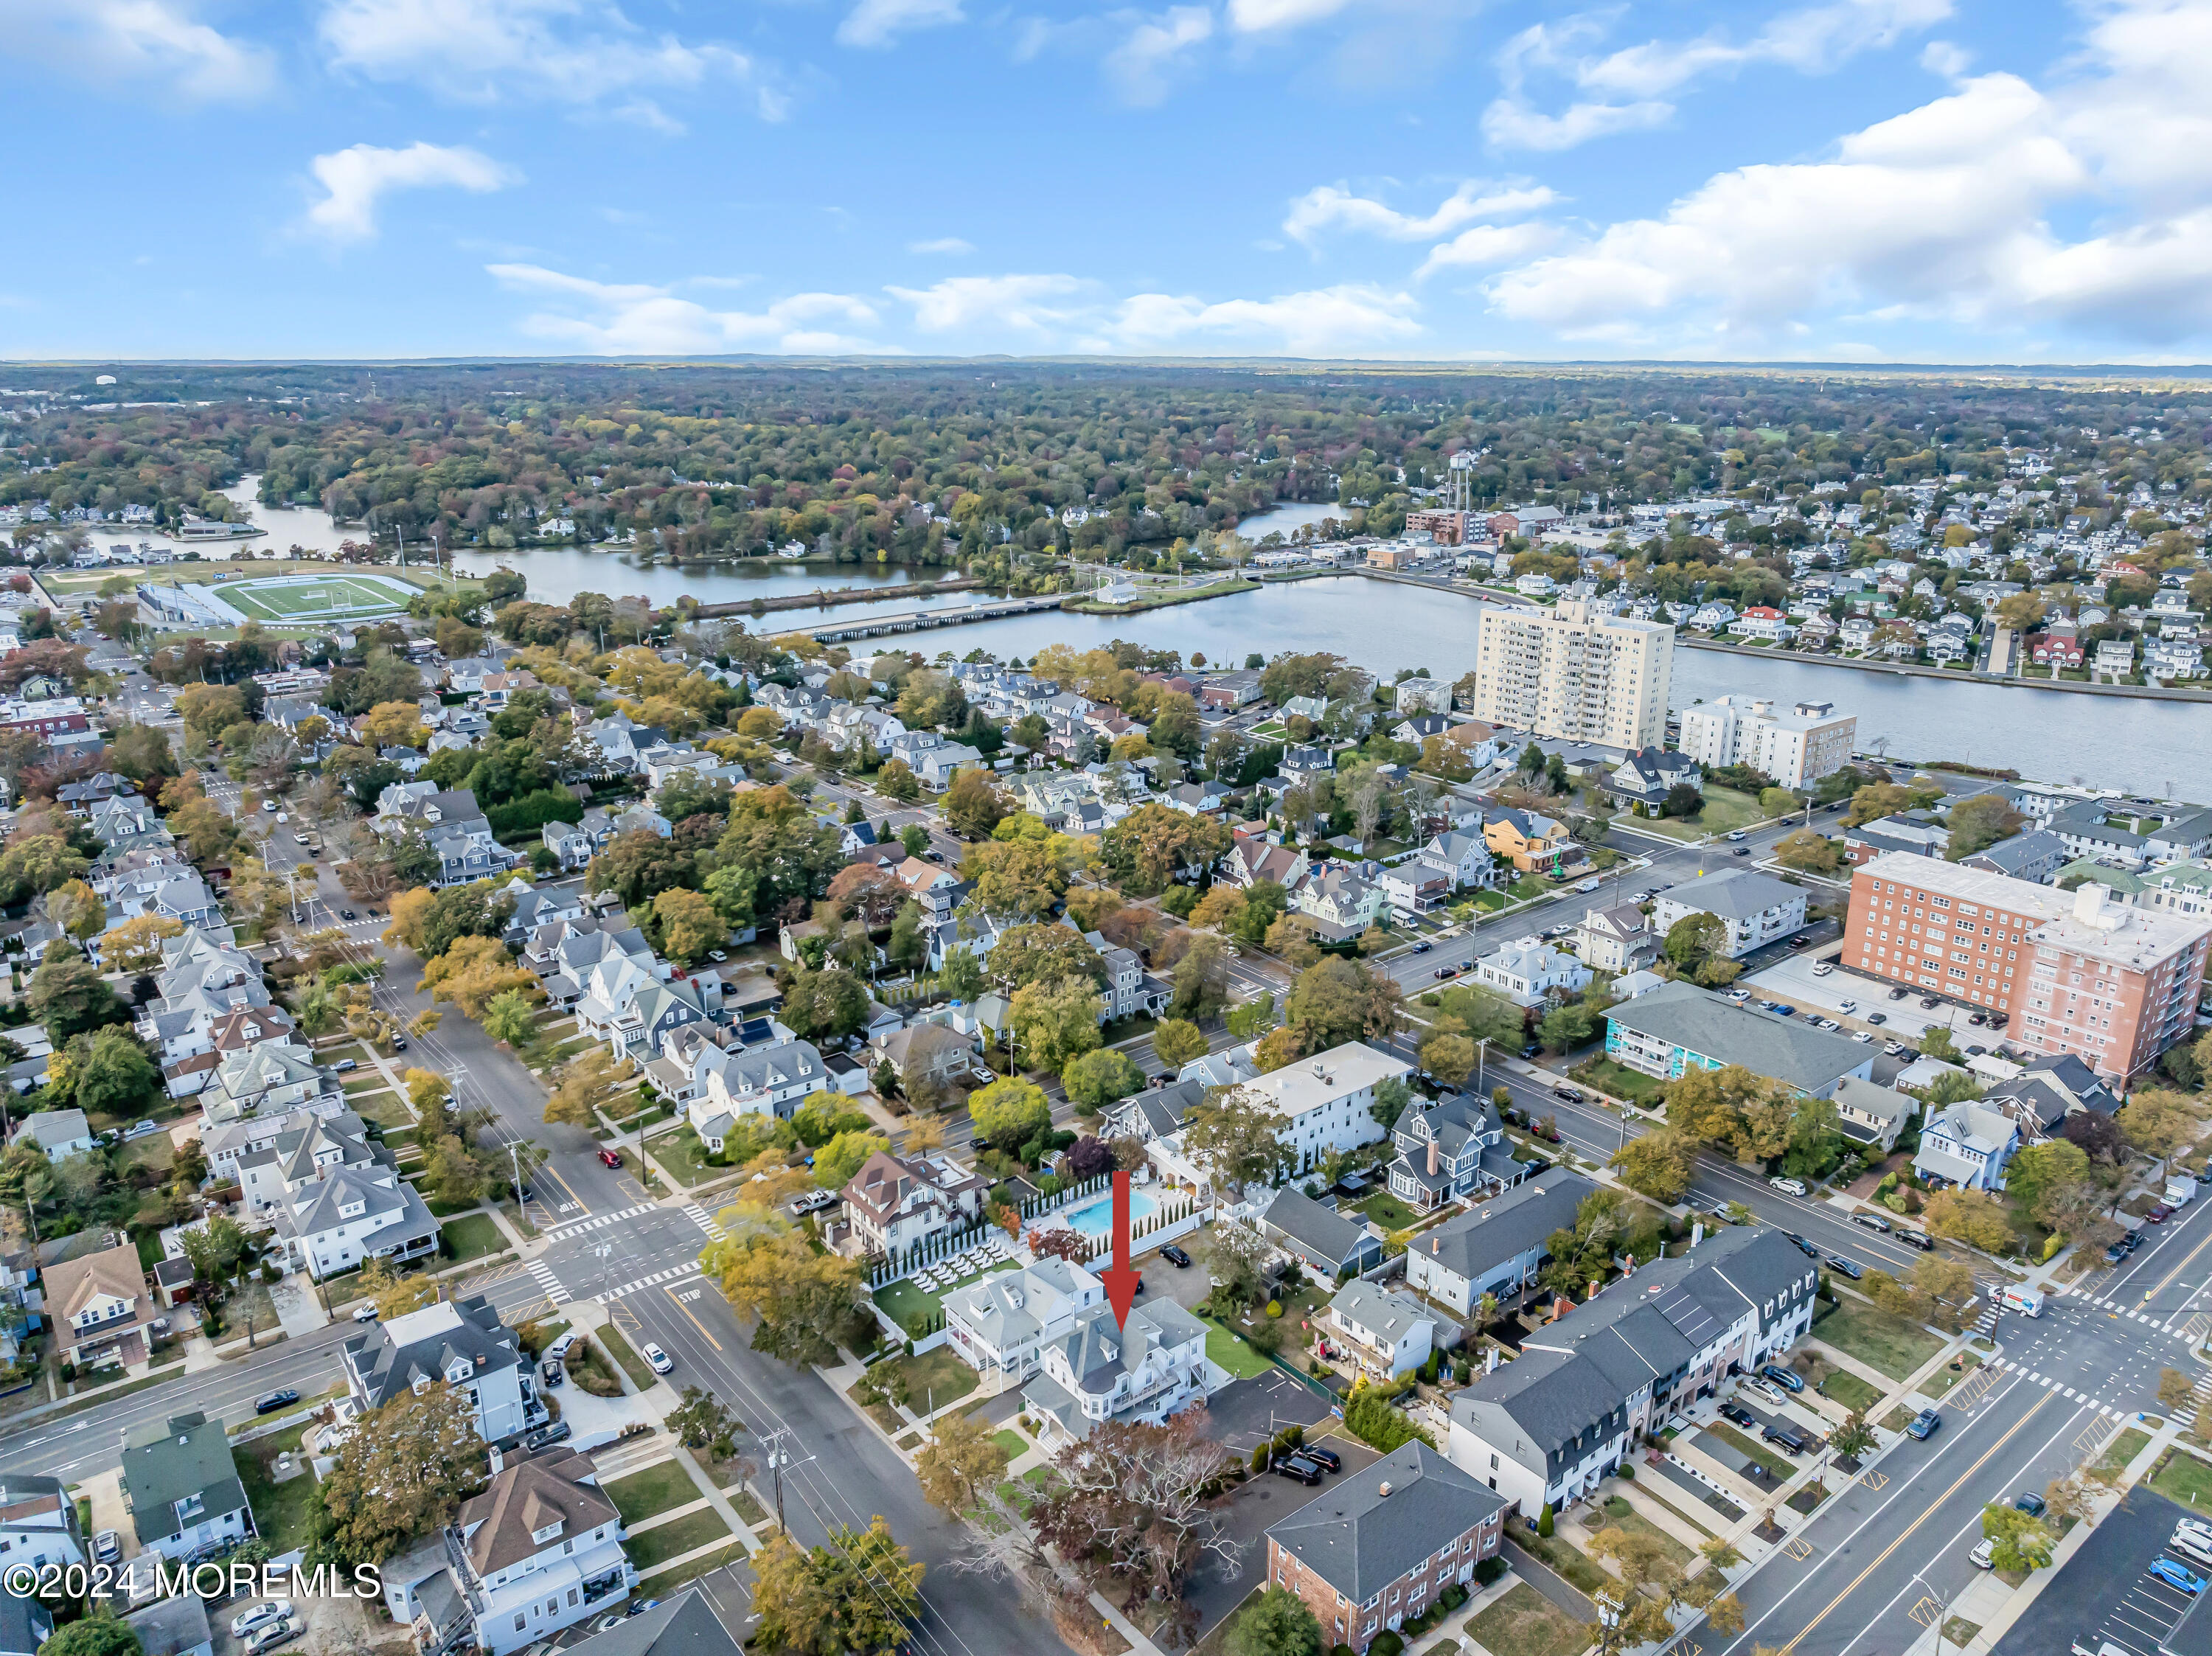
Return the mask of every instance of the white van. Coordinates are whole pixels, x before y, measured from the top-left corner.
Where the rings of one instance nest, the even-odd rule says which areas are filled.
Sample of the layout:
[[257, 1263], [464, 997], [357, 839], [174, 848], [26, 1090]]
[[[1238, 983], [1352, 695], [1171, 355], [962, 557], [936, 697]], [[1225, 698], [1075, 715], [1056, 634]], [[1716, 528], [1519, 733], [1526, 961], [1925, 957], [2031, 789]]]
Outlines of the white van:
[[2030, 1318], [2039, 1317], [2045, 1303], [2045, 1297], [2041, 1291], [2031, 1287], [2015, 1285], [2005, 1288], [1999, 1297], [2002, 1307]]
[[1768, 1180], [1770, 1186], [1782, 1192], [1802, 1198], [1808, 1195], [1808, 1188], [1803, 1181], [1791, 1177], [1776, 1175]]
[[2178, 1530], [2168, 1544], [2168, 1550], [2201, 1568], [2212, 1568], [2212, 1534], [2185, 1525]]
[[2165, 1201], [2176, 1207], [2186, 1205], [2198, 1192], [2198, 1182], [2193, 1176], [2176, 1172], [2169, 1175], [2164, 1191]]

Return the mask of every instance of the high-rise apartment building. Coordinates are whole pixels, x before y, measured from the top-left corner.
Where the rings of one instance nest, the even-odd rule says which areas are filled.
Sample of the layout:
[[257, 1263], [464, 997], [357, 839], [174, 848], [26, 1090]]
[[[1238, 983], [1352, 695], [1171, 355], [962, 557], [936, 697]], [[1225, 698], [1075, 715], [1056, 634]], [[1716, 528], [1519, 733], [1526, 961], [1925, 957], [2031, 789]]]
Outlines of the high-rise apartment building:
[[1486, 608], [1480, 621], [1473, 713], [1478, 719], [1544, 737], [1633, 749], [1663, 743], [1674, 630], [1670, 625], [1597, 613], [1585, 602], [1568, 600], [1549, 612]]
[[2124, 1082], [2148, 1069], [2160, 1053], [2191, 1034], [2212, 938], [2212, 920], [2117, 904], [2105, 887], [2091, 882], [2072, 893], [1927, 857], [1893, 852], [1856, 870], [1842, 961], [1851, 969], [2006, 1015], [2005, 1040], [2030, 1055], [2074, 1053], [2101, 1075]]
[[1708, 769], [1741, 764], [1765, 773], [1782, 787], [1800, 788], [1841, 768], [1850, 761], [1856, 737], [1856, 715], [1835, 713], [1830, 702], [1798, 702], [1788, 713], [1777, 713], [1772, 701], [1741, 696], [1724, 696], [1684, 709], [1680, 719], [1680, 751]]

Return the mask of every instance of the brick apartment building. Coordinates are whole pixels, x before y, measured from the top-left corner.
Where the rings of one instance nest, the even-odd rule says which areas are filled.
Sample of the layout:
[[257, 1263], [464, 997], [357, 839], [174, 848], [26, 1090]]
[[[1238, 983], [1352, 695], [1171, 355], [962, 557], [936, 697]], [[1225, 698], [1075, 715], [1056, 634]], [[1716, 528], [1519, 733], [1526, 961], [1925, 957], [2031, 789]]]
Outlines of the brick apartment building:
[[1853, 970], [2008, 1016], [2007, 1040], [2030, 1055], [2075, 1053], [2102, 1076], [2124, 1082], [2148, 1068], [2162, 1052], [2190, 1034], [2204, 975], [2212, 922], [2115, 903], [2106, 888], [2092, 882], [2073, 893], [1911, 853], [1890, 852], [1855, 870], [1842, 961]]
[[1465, 543], [1473, 514], [1452, 509], [1425, 509], [1408, 513], [1405, 526], [1407, 534], [1427, 531], [1436, 544], [1458, 546]]
[[1476, 1564], [1498, 1551], [1507, 1504], [1496, 1492], [1419, 1441], [1407, 1443], [1359, 1471], [1346, 1471], [1320, 1495], [1267, 1531], [1267, 1580], [1296, 1593], [1313, 1612], [1323, 1630], [1323, 1644], [1364, 1653], [1377, 1637], [1421, 1615], [1449, 1585], [1471, 1586]]

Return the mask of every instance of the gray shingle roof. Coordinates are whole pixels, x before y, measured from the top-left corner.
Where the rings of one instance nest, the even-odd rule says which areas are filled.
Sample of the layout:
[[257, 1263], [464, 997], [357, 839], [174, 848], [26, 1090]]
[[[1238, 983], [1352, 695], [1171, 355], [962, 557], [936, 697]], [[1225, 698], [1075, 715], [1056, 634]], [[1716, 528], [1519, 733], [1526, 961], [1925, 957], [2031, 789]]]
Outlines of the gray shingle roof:
[[1508, 1260], [1540, 1247], [1554, 1230], [1572, 1226], [1581, 1202], [1597, 1189], [1594, 1184], [1565, 1168], [1554, 1168], [1420, 1235], [1415, 1241], [1434, 1261], [1463, 1279], [1474, 1281]]
[[1320, 1268], [1333, 1273], [1361, 1249], [1365, 1228], [1346, 1219], [1324, 1203], [1315, 1201], [1295, 1189], [1279, 1191], [1261, 1219], [1267, 1230]]
[[1820, 1093], [1869, 1060], [1871, 1049], [1844, 1035], [1816, 1029], [1801, 1020], [1787, 1020], [1750, 1006], [1741, 1006], [1686, 982], [1676, 981], [1607, 1010], [1608, 1021], [1723, 1065], [1739, 1064], [1757, 1074], [1781, 1080], [1807, 1093]]
[[126, 1435], [123, 1459], [123, 1477], [141, 1541], [149, 1544], [185, 1529], [176, 1516], [176, 1504], [195, 1495], [200, 1498], [201, 1512], [185, 1521], [194, 1525], [246, 1507], [246, 1499], [232, 1459], [228, 1435], [223, 1422], [193, 1411], [141, 1425]]
[[1804, 891], [1765, 874], [1742, 870], [1726, 870], [1670, 888], [1661, 893], [1661, 901], [1671, 901], [1727, 919], [1743, 920], [1806, 895]]
[[1402, 1446], [1366, 1468], [1331, 1480], [1314, 1500], [1267, 1530], [1268, 1538], [1355, 1604], [1361, 1604], [1430, 1557], [1440, 1545], [1498, 1514], [1505, 1504], [1494, 1491], [1417, 1440]]
[[568, 1656], [743, 1656], [740, 1647], [695, 1589], [651, 1611], [627, 1618], [621, 1625], [569, 1647]]

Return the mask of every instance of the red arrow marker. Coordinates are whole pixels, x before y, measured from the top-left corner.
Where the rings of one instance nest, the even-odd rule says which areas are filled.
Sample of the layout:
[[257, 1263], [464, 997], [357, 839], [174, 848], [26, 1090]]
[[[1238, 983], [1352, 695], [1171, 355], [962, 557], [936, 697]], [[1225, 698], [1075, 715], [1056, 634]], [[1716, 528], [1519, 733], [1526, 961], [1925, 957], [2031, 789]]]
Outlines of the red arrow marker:
[[1130, 1228], [1130, 1174], [1126, 1171], [1115, 1171], [1112, 1176], [1112, 1212], [1113, 1265], [1101, 1276], [1119, 1327], [1124, 1328], [1134, 1300], [1140, 1274], [1129, 1265]]

